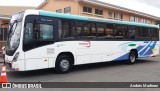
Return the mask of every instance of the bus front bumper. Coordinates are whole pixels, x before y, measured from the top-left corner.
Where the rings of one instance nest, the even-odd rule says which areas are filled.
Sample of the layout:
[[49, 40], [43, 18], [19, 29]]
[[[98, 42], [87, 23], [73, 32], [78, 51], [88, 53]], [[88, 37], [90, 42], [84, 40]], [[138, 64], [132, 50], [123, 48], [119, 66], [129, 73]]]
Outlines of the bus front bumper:
[[13, 71], [24, 71], [24, 69], [20, 67], [19, 67], [17, 62], [7, 61], [6, 62], [7, 68]]

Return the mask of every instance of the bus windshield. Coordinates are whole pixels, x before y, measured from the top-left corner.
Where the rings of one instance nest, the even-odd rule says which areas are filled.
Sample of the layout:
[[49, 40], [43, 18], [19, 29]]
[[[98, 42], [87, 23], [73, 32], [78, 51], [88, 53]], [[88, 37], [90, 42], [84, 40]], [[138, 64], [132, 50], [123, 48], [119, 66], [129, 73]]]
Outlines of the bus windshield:
[[10, 25], [10, 28], [8, 38], [8, 43], [7, 44], [9, 45], [7, 45], [9, 49], [13, 50], [18, 47], [20, 41], [20, 37], [21, 29], [22, 22], [14, 22], [14, 23]]
[[9, 25], [8, 35], [7, 46], [7, 50], [6, 51], [8, 55], [11, 54], [9, 55], [13, 55], [14, 51], [18, 48], [20, 42], [20, 38], [22, 25], [22, 16], [24, 16], [20, 13], [15, 14], [17, 15], [13, 15]]

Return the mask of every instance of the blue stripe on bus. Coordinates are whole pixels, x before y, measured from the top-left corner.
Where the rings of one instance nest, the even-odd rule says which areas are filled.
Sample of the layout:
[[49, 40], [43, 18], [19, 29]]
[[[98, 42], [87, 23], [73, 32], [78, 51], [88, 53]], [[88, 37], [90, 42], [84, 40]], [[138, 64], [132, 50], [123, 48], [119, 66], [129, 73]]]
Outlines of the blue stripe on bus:
[[[147, 42], [148, 41], [144, 42], [148, 44], [142, 46], [138, 46], [137, 48], [134, 49], [137, 49], [138, 53], [138, 58], [143, 58], [150, 57], [151, 54], [150, 54], [153, 50], [155, 47], [157, 43], [157, 41], [153, 41]], [[128, 59], [129, 55], [129, 53], [127, 53], [115, 59], [116, 61], [120, 60], [124, 60]], [[127, 48], [127, 47], [126, 46], [126, 48]], [[145, 48], [144, 49], [144, 47], [145, 47]]]
[[150, 27], [155, 28], [159, 28], [159, 26], [155, 25], [147, 24], [139, 23], [131, 22], [123, 21], [113, 20], [98, 18], [94, 18], [83, 16], [74, 15], [64, 14], [52, 12], [46, 11], [39, 11], [39, 14], [43, 16], [47, 16], [61, 18], [74, 19], [78, 20], [93, 21], [100, 22], [113, 23], [117, 24], [130, 25], [139, 26]]

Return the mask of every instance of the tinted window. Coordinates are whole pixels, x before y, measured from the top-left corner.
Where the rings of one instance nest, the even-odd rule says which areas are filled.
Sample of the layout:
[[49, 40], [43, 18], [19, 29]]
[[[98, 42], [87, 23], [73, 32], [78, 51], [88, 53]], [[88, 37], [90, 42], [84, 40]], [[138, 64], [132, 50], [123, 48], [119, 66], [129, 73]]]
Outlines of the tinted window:
[[53, 40], [53, 26], [51, 25], [40, 24], [40, 38], [43, 40]]
[[96, 39], [96, 32], [95, 23], [89, 22], [78, 22], [77, 27], [77, 35], [78, 39]]
[[151, 28], [151, 34], [152, 40], [158, 40], [159, 36], [158, 37], [159, 33], [158, 29], [153, 28], [152, 30]]
[[99, 24], [98, 27], [98, 39], [113, 39], [114, 37], [114, 28], [113, 24]]
[[25, 51], [38, 47], [53, 43], [54, 41], [54, 37], [53, 33], [54, 35], [53, 25], [44, 24], [40, 24], [36, 23], [36, 24], [31, 23], [27, 23], [25, 27], [24, 34], [24, 41], [23, 50]]
[[29, 41], [33, 41], [33, 23], [27, 23], [26, 26], [24, 33], [24, 40], [25, 44], [29, 42]]
[[75, 22], [73, 21], [66, 20], [62, 20], [61, 23], [62, 24], [61, 29], [60, 36], [61, 34], [60, 38], [63, 39], [74, 39], [76, 37], [75, 34], [76, 30], [75, 29]]
[[97, 30], [99, 31], [97, 31], [98, 35], [99, 38], [107, 35], [105, 34], [106, 32], [106, 24], [98, 24]]
[[137, 30], [137, 38], [140, 39], [146, 39], [150, 38], [150, 28], [146, 28], [142, 27], [138, 32]]
[[128, 39], [128, 35], [127, 26], [119, 25], [117, 25], [115, 31], [115, 39]]
[[135, 39], [136, 39], [136, 31], [140, 31], [140, 27], [129, 27], [129, 38], [130, 40]]

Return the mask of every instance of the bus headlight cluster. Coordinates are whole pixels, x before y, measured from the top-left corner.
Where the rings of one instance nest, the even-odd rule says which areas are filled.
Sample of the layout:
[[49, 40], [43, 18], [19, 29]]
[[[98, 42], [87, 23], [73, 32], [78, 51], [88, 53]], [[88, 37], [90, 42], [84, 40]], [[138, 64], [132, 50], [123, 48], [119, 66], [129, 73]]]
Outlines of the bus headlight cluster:
[[18, 58], [19, 54], [19, 52], [17, 52], [14, 57], [13, 60], [13, 62], [16, 62]]

